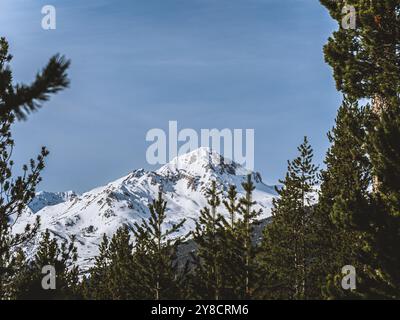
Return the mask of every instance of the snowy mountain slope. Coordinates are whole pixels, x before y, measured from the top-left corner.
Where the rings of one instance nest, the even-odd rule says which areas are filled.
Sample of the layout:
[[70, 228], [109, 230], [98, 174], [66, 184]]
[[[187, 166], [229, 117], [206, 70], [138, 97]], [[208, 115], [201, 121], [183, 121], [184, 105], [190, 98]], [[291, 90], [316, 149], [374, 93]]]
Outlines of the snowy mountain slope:
[[28, 207], [35, 213], [39, 211], [45, 207], [50, 206], [56, 205], [74, 199], [77, 195], [74, 191], [60, 192], [51, 192], [41, 191], [37, 193], [36, 192], [35, 198], [29, 203]]
[[[189, 153], [178, 157], [156, 171], [135, 170], [128, 175], [106, 185], [82, 194], [67, 197], [65, 201], [55, 205], [47, 206], [36, 212], [27, 212], [18, 222], [15, 227], [15, 232], [21, 232], [26, 224], [34, 219], [36, 215], [40, 215], [43, 229], [49, 229], [53, 234], [62, 239], [67, 239], [72, 235], [76, 234], [80, 264], [84, 268], [91, 265], [91, 260], [98, 252], [98, 246], [104, 233], [111, 237], [124, 223], [131, 225], [149, 217], [148, 205], [157, 195], [161, 187], [167, 203], [167, 225], [185, 218], [186, 222], [180, 234], [186, 234], [193, 229], [195, 220], [199, 214], [199, 210], [206, 205], [205, 191], [214, 179], [222, 190], [227, 191], [231, 184], [237, 185], [239, 194], [244, 194], [241, 184], [249, 173], [252, 175], [256, 188], [254, 192], [254, 199], [257, 203], [257, 207], [263, 210], [262, 218], [270, 217], [270, 210], [272, 206], [272, 200], [276, 195], [274, 188], [263, 183], [261, 177], [258, 173], [249, 172], [236, 163], [226, 163], [225, 159], [218, 154], [206, 148], [201, 148]], [[221, 213], [226, 213], [221, 207]]]

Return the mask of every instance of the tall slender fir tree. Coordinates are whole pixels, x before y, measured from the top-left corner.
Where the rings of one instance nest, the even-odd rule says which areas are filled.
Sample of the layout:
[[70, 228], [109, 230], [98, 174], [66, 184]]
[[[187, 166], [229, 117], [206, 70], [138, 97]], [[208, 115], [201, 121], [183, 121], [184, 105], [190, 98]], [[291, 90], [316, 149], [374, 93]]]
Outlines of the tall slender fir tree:
[[316, 245], [319, 249], [318, 261], [320, 268], [319, 280], [326, 298], [357, 298], [355, 292], [343, 289], [341, 283], [343, 276], [341, 272], [342, 268], [347, 265], [352, 265], [361, 273], [362, 268], [360, 262], [361, 249], [363, 245], [364, 233], [354, 228], [356, 221], [366, 221], [370, 211], [369, 204], [369, 190], [372, 180], [370, 172], [371, 166], [366, 150], [365, 140], [367, 115], [364, 108], [359, 108], [357, 101], [345, 98], [337, 116], [335, 126], [328, 135], [331, 146], [327, 153], [325, 161], [326, 167], [321, 174], [321, 184], [315, 229], [319, 240]]
[[255, 187], [250, 174], [249, 174], [246, 181], [242, 183], [242, 187], [245, 192], [244, 196], [239, 199], [239, 218], [237, 224], [236, 231], [241, 248], [239, 252], [240, 269], [238, 275], [240, 278], [241, 286], [241, 294], [238, 296], [245, 299], [249, 299], [254, 295], [254, 291], [256, 287], [257, 276], [258, 272], [257, 273], [256, 247], [253, 243], [253, 236], [254, 226], [258, 223], [258, 219], [262, 211], [261, 209], [257, 210], [253, 209], [256, 203], [253, 199], [253, 194]]
[[169, 229], [165, 228], [164, 224], [166, 221], [166, 209], [167, 203], [163, 198], [162, 190], [160, 190], [157, 198], [149, 207], [151, 215], [149, 221], [143, 220], [141, 224], [136, 223], [132, 229], [136, 242], [134, 249], [135, 253], [133, 266], [140, 276], [140, 284], [149, 294], [148, 298], [157, 300], [166, 299], [175, 299], [180, 298], [183, 290], [181, 282], [182, 278], [179, 274], [177, 256], [177, 250], [178, 246], [182, 241], [182, 237], [174, 237], [174, 234], [180, 230], [185, 222], [184, 218], [178, 223], [173, 223]]
[[288, 164], [288, 171], [284, 180], [280, 181], [284, 186], [277, 190], [280, 197], [274, 200], [272, 214], [273, 220], [265, 229], [262, 244], [262, 252], [260, 256], [260, 263], [262, 264], [265, 276], [264, 288], [262, 298], [304, 299], [313, 298], [312, 286], [310, 282], [314, 270], [313, 261], [313, 223], [315, 195], [315, 188], [317, 181], [317, 167], [312, 163], [313, 152], [306, 137], [304, 142], [298, 149], [300, 155]]
[[217, 188], [216, 180], [212, 180], [211, 187], [206, 190], [207, 202], [209, 207], [205, 207], [200, 211], [200, 215], [196, 223], [195, 229], [192, 234], [197, 247], [196, 253], [193, 257], [195, 264], [195, 293], [202, 298], [220, 300], [224, 286], [223, 279], [223, 270], [222, 266], [223, 260], [222, 244], [221, 240], [222, 234], [221, 215], [218, 210], [221, 203], [220, 194], [222, 193]]

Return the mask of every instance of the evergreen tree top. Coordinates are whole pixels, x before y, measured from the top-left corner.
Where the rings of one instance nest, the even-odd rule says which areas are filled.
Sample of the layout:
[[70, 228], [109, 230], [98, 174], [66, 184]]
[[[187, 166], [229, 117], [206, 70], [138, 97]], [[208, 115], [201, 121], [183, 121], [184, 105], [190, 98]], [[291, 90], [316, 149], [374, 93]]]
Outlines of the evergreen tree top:
[[[331, 15], [339, 24], [339, 29], [332, 34], [324, 48], [326, 62], [333, 68], [334, 76], [338, 90], [355, 98], [384, 98], [387, 102], [398, 101], [400, 89], [400, 56], [399, 52], [400, 38], [400, 0], [319, 0], [328, 9]], [[343, 28], [342, 21], [347, 18], [345, 14], [353, 14], [348, 10], [354, 10], [355, 16], [355, 28]]]

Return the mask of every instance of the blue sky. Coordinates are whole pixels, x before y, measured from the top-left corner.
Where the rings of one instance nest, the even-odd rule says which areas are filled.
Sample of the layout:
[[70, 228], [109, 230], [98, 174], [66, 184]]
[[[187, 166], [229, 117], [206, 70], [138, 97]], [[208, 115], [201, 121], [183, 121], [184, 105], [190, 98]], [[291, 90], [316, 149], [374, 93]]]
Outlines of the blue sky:
[[[70, 72], [71, 88], [55, 97], [42, 110], [14, 128], [16, 147], [14, 155], [18, 165], [35, 155], [43, 144], [51, 150], [40, 189], [59, 191], [72, 189], [82, 192], [120, 177], [137, 168], [153, 169], [146, 162], [146, 150], [149, 145], [145, 140], [146, 132], [153, 128], [167, 129], [169, 120], [177, 120], [180, 129], [222, 128], [255, 128], [255, 167], [268, 183], [275, 183], [286, 172], [286, 161], [296, 156], [296, 148], [304, 135], [308, 135], [315, 150], [316, 162], [321, 164], [328, 145], [326, 133], [332, 126], [341, 95], [336, 92], [330, 69], [323, 61], [322, 46], [336, 26], [318, 1], [302, 0], [48, 0], [0, 0], [0, 33], [9, 40], [14, 58], [12, 67], [16, 81], [29, 82], [51, 55], [60, 51], [73, 61]], [[57, 8], [57, 30], [46, 31], [41, 28], [41, 8], [49, 3]]]

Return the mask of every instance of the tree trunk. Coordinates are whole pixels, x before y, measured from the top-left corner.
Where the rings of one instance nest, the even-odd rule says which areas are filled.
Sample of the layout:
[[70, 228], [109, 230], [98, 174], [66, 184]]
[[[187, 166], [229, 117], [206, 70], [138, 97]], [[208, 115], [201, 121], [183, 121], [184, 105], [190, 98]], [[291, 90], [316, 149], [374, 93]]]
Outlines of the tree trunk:
[[[378, 118], [378, 119], [383, 115], [381, 114], [386, 111], [387, 105], [384, 98], [381, 95], [377, 94], [373, 97], [372, 102], [372, 111]], [[377, 194], [380, 184], [380, 182], [377, 176], [373, 176], [372, 179], [372, 184], [373, 192]]]

